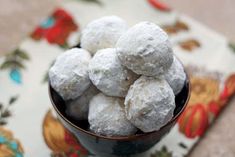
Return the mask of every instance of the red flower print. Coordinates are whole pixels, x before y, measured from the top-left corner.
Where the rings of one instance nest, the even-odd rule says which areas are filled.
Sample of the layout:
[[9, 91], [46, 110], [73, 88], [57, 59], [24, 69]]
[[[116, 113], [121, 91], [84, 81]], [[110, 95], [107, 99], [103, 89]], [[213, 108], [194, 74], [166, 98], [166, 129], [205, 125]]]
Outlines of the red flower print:
[[37, 27], [33, 33], [32, 35], [31, 33], [31, 37], [35, 40], [40, 40], [42, 38], [44, 30], [42, 29], [44, 28], [38, 27]]
[[[65, 142], [72, 147], [74, 151], [78, 151], [79, 153], [83, 155], [87, 155], [88, 153], [86, 149], [82, 146], [80, 144], [74, 137], [71, 133], [66, 130], [65, 132], [64, 139], [65, 137]], [[76, 153], [71, 153], [74, 154]]]
[[57, 44], [61, 46], [64, 46], [66, 43], [67, 38], [69, 37], [70, 33], [77, 30], [78, 28], [78, 27], [71, 17], [65, 10], [61, 9], [58, 9], [49, 17], [38, 27], [35, 30], [31, 35], [32, 38], [36, 40], [40, 40], [43, 38], [44, 38], [51, 44]]
[[[43, 136], [46, 143], [49, 148], [51, 149], [53, 157], [64, 157], [65, 155], [69, 157], [71, 157], [69, 156], [75, 157], [76, 154], [79, 157], [87, 157], [88, 153], [88, 152], [84, 147], [80, 145], [79, 141], [77, 141], [75, 137], [66, 129], [63, 126], [57, 118], [53, 116], [50, 110], [46, 113], [43, 123]], [[54, 131], [56, 128], [56, 132]]]
[[77, 153], [73, 153], [68, 156], [70, 157], [79, 157]]
[[209, 122], [208, 119], [208, 114], [206, 110], [205, 105], [199, 104], [194, 104], [196, 105], [191, 105], [187, 107], [181, 116], [178, 121], [180, 129], [179, 127], [179, 129], [186, 137], [190, 138], [194, 138], [203, 134], [207, 127]]
[[224, 94], [220, 96], [223, 98], [224, 98], [224, 99], [229, 97], [235, 93], [235, 74], [231, 75], [230, 75], [226, 81], [225, 84], [224, 90], [222, 94]]
[[220, 95], [220, 99], [223, 100], [227, 100], [227, 99], [229, 96], [229, 94], [227, 86], [225, 85], [223, 90]]
[[180, 117], [178, 121], [179, 127], [179, 131], [189, 138], [194, 138], [203, 135], [209, 124], [213, 122], [213, 121], [219, 114], [222, 109], [227, 103], [229, 99], [235, 92], [235, 73], [227, 78], [224, 84], [224, 86], [221, 91], [220, 88], [221, 80], [212, 77], [206, 76], [195, 76], [191, 75], [190, 79], [191, 85], [191, 96], [187, 107], [183, 113]]
[[61, 20], [66, 19], [72, 19], [72, 17], [64, 10], [60, 8], [59, 8], [51, 15], [54, 17], [59, 20], [59, 19], [63, 19]]
[[74, 153], [74, 151], [77, 152], [79, 152], [79, 154], [84, 155], [84, 156], [88, 154], [88, 151], [77, 141], [71, 133], [66, 130], [65, 133], [65, 137], [64, 135], [65, 139], [65, 142], [70, 145], [73, 150], [73, 154], [72, 152], [73, 155], [77, 153]]
[[163, 3], [158, 0], [148, 0], [149, 4], [150, 4], [155, 8], [161, 11], [170, 11], [171, 10], [170, 7], [169, 7], [165, 4]]
[[76, 145], [77, 143], [77, 142], [74, 138], [72, 134], [71, 136], [71, 133], [66, 130], [65, 131], [64, 139], [67, 144], [72, 145]]
[[222, 101], [220, 99], [219, 81], [218, 80], [207, 77], [197, 77], [193, 76], [190, 78], [191, 86], [191, 96], [187, 107], [181, 116], [178, 122], [180, 132], [184, 134], [186, 137], [191, 138], [195, 138], [195, 137], [203, 135], [208, 126], [220, 112], [222, 104], [221, 105]]
[[208, 109], [210, 113], [212, 113], [214, 117], [217, 117], [218, 116], [221, 109], [220, 106], [221, 105], [215, 102], [212, 102], [208, 104]]

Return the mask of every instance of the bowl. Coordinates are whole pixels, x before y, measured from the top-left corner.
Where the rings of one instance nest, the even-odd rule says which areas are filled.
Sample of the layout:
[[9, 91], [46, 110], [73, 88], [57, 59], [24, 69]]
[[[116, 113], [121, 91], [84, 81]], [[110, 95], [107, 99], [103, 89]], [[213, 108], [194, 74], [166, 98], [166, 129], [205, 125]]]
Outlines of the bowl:
[[174, 111], [174, 115], [172, 119], [164, 126], [160, 130], [147, 133], [138, 132], [134, 135], [129, 136], [111, 137], [106, 136], [98, 135], [90, 131], [89, 130], [89, 125], [87, 121], [77, 121], [66, 115], [65, 110], [65, 102], [57, 92], [49, 85], [49, 94], [51, 102], [55, 110], [59, 120], [60, 120], [64, 127], [68, 129], [72, 133], [73, 133], [75, 137], [90, 153], [101, 157], [124, 156], [128, 156], [136, 154], [142, 153], [148, 150], [156, 144], [170, 131], [172, 127], [176, 124], [177, 120], [185, 108], [189, 99], [190, 95], [190, 87], [189, 78], [187, 77], [185, 84], [183, 88], [179, 94], [175, 97], [176, 107]]

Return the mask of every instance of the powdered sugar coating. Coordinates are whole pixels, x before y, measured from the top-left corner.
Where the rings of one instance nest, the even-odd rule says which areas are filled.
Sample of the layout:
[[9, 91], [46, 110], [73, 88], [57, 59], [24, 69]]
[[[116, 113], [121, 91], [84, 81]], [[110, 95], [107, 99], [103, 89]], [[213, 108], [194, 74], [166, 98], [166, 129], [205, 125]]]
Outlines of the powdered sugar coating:
[[95, 86], [91, 84], [89, 88], [80, 96], [77, 98], [73, 100], [67, 101], [66, 104], [66, 114], [71, 117], [77, 120], [87, 120], [88, 118], [89, 103], [93, 96], [97, 95], [99, 92], [99, 91]]
[[151, 77], [141, 76], [130, 88], [127, 95], [125, 99], [125, 111], [127, 118], [131, 123], [144, 132], [150, 132], [158, 130], [168, 122], [170, 121], [173, 116], [173, 114], [175, 107], [175, 97], [173, 92], [171, 88], [167, 82], [163, 79], [159, 79]]
[[89, 62], [91, 58], [90, 53], [83, 49], [74, 48], [69, 50], [58, 56], [53, 66], [50, 68], [49, 73], [49, 77], [51, 86], [61, 95], [64, 100], [74, 99], [81, 95], [85, 90], [89, 87], [90, 83], [88, 72], [88, 68]]
[[125, 136], [134, 134], [137, 130], [130, 122], [126, 119], [124, 111], [124, 99], [119, 98], [115, 97], [109, 97], [101, 93], [92, 98], [89, 105], [89, 112], [88, 119], [90, 126], [90, 130], [98, 134], [110, 136]]
[[100, 18], [89, 23], [86, 27], [82, 32], [81, 39], [81, 47], [87, 50], [93, 54], [97, 52], [100, 49], [109, 48], [114, 47], [114, 46], [119, 38], [128, 28], [128, 27], [125, 21], [119, 17], [115, 16], [107, 16]]
[[169, 84], [173, 90], [175, 95], [179, 93], [182, 89], [184, 86], [186, 78], [186, 74], [185, 74], [183, 66], [180, 62], [175, 56], [174, 59], [174, 60], [171, 66], [164, 75], [166, 80]]
[[90, 62], [89, 67], [89, 76], [93, 84], [100, 90], [105, 94], [109, 96], [125, 97], [129, 88], [129, 87], [138, 77], [138, 75], [137, 75], [123, 66], [122, 66], [120, 61], [117, 56], [116, 51], [115, 49], [111, 48], [106, 48], [108, 49], [103, 49], [98, 51], [94, 56]]
[[173, 61], [173, 52], [170, 43], [168, 39], [168, 35], [158, 26], [153, 23], [149, 22], [140, 22], [131, 28], [119, 38], [116, 45], [117, 51], [118, 56], [122, 64], [133, 71], [138, 74], [149, 76], [154, 76], [163, 74], [171, 65]]

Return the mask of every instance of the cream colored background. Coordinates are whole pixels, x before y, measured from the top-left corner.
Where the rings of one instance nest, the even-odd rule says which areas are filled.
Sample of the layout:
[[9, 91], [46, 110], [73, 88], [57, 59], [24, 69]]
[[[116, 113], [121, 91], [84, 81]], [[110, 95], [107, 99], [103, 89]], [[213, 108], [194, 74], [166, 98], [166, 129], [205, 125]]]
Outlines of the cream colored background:
[[[28, 35], [39, 22], [47, 16], [50, 11], [52, 11], [55, 6], [60, 3], [61, 0], [0, 0], [0, 55], [10, 51], [16, 47], [22, 39]], [[189, 15], [207, 25], [211, 28], [223, 34], [228, 38], [235, 42], [235, 0], [188, 0], [165, 0], [167, 3], [177, 10], [185, 13]], [[220, 117], [206, 135], [200, 142], [188, 157], [235, 157], [235, 99], [224, 111]]]

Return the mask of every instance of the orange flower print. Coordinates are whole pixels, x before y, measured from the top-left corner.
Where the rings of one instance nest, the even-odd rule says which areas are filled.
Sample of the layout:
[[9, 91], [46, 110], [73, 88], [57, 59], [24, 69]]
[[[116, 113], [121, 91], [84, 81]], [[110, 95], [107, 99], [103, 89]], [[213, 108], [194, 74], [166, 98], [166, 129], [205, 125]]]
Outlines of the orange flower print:
[[190, 79], [191, 85], [191, 96], [189, 102], [189, 104], [207, 104], [214, 100], [218, 98], [220, 93], [219, 88], [219, 84], [218, 80], [207, 77], [193, 77], [193, 75]]
[[232, 75], [231, 74], [225, 82], [225, 86], [223, 91], [221, 95], [222, 100], [223, 99], [226, 99], [235, 93], [235, 74]]
[[12, 132], [2, 127], [0, 127], [0, 157], [23, 157], [23, 153], [24, 153], [22, 146], [20, 142], [14, 138]]
[[174, 24], [169, 25], [165, 25], [161, 27], [164, 29], [165, 33], [166, 31], [169, 35], [174, 34], [175, 34], [182, 31], [188, 31], [189, 29], [188, 25], [182, 21], [177, 20]]
[[181, 48], [190, 52], [199, 47], [200, 47], [200, 43], [196, 40], [194, 39], [188, 39], [186, 40], [179, 43], [179, 44]]
[[[64, 128], [60, 122], [53, 116], [51, 110], [49, 110], [46, 114], [46, 115], [43, 122], [43, 133], [44, 139], [47, 145], [52, 151], [51, 157], [61, 157], [65, 156], [72, 157], [87, 157], [88, 153], [88, 151], [80, 145], [78, 141], [76, 141], [76, 140], [70, 132]], [[54, 131], [55, 129], [56, 131], [56, 132]]]
[[194, 138], [203, 134], [208, 126], [219, 113], [221, 109], [219, 98], [220, 98], [219, 82], [218, 80], [207, 77], [198, 77], [192, 76], [190, 80], [191, 82], [191, 96], [187, 107], [179, 119], [178, 123], [179, 125], [179, 131], [189, 138]]
[[181, 132], [185, 134], [185, 136], [189, 138], [193, 138], [197, 136], [201, 136], [203, 134], [207, 127], [209, 122], [208, 121], [208, 115], [206, 110], [203, 104], [195, 104], [197, 105], [190, 106], [186, 108], [186, 109], [180, 118], [178, 122], [179, 122], [179, 128]]

